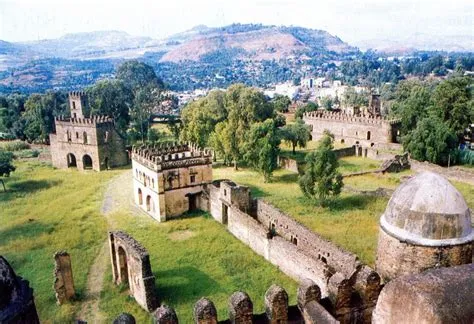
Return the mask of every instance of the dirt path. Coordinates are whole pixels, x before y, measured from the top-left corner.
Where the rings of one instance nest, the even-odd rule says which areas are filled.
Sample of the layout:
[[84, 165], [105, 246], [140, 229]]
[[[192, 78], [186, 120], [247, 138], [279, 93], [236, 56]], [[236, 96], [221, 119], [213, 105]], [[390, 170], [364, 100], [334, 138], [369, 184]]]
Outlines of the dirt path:
[[[109, 264], [109, 250], [108, 241], [105, 240], [89, 271], [85, 295], [83, 301], [81, 308], [76, 317], [89, 323], [103, 323], [105, 317], [100, 311], [99, 305], [100, 301], [100, 294], [103, 288], [105, 273]], [[109, 231], [118, 227], [110, 215], [117, 210], [129, 209], [134, 214], [140, 212], [133, 203], [133, 193], [131, 177], [131, 171], [126, 171], [115, 177], [109, 181], [103, 200], [101, 208], [101, 212], [107, 221]]]

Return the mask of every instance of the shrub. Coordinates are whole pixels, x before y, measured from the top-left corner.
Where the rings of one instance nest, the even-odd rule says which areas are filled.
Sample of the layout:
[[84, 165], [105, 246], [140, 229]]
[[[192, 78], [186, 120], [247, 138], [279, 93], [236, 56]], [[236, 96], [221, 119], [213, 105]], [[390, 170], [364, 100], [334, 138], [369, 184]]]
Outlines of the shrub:
[[4, 151], [8, 151], [12, 152], [19, 151], [27, 149], [30, 149], [30, 145], [28, 143], [21, 141], [14, 141], [10, 142], [6, 142], [1, 144], [1, 148], [2, 147]]
[[459, 153], [459, 158], [460, 164], [474, 166], [474, 151], [467, 149], [463, 150], [460, 150]]

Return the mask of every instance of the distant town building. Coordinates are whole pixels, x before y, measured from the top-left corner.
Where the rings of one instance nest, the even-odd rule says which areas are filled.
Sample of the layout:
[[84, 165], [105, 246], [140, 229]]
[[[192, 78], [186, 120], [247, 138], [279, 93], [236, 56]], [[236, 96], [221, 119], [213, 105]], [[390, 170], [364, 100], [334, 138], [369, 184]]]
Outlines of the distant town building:
[[87, 109], [87, 98], [84, 92], [71, 92], [69, 95], [69, 105], [71, 113], [71, 117], [57, 117], [55, 120], [55, 133], [50, 134], [50, 141], [52, 160], [53, 166], [59, 168], [77, 168], [81, 170], [90, 169], [97, 171], [105, 170], [111, 168], [128, 164], [128, 155], [125, 149], [124, 141], [115, 128], [115, 124], [112, 118], [105, 116], [88, 116]]

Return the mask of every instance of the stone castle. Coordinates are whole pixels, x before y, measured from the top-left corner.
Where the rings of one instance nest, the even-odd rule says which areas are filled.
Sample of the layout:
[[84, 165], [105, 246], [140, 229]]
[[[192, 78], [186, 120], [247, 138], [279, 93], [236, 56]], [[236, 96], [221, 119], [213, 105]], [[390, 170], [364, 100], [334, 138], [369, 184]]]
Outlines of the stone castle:
[[369, 106], [361, 109], [361, 107], [346, 107], [339, 111], [330, 112], [323, 110], [319, 110], [305, 113], [303, 117], [304, 122], [311, 127], [311, 136], [313, 140], [319, 140], [322, 136], [325, 130], [329, 130], [334, 135], [337, 142], [349, 145], [361, 145], [366, 147], [381, 144], [398, 143], [400, 123], [400, 119], [386, 119], [381, 117], [381, 101], [379, 95], [372, 94], [369, 101]]
[[93, 169], [91, 170], [99, 171], [128, 164], [128, 155], [125, 149], [124, 140], [116, 130], [114, 120], [106, 116], [88, 116], [87, 109], [87, 98], [84, 92], [70, 92], [69, 97], [70, 117], [59, 117], [55, 118], [55, 133], [50, 134], [50, 143], [53, 166], [59, 168], [76, 168], [80, 170]]
[[145, 146], [132, 149], [132, 161], [134, 196], [135, 203], [156, 220], [162, 221], [182, 215], [184, 212], [202, 208], [199, 199], [203, 192], [204, 185], [212, 181], [212, 153], [207, 150], [201, 150], [191, 144], [177, 145], [166, 144], [159, 146]]

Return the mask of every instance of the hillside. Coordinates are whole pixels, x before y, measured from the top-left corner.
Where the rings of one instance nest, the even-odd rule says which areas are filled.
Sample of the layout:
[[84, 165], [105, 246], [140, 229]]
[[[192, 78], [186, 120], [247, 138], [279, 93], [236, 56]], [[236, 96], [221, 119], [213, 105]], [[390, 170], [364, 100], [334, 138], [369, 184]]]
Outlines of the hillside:
[[161, 40], [144, 37], [133, 36], [121, 31], [103, 31], [71, 34], [55, 39], [18, 43], [0, 42], [0, 92], [6, 93], [19, 90], [27, 92], [44, 91], [51, 88], [64, 89], [81, 88], [110, 75], [116, 65], [127, 59], [140, 59], [153, 66], [166, 83], [173, 89], [189, 89], [224, 86], [234, 82], [245, 82], [252, 85], [261, 85], [269, 82], [290, 80], [301, 75], [302, 71], [310, 72], [315, 70], [317, 65], [334, 60], [340, 60], [358, 50], [325, 31], [295, 27], [234, 24], [226, 27], [210, 28], [202, 25]]

